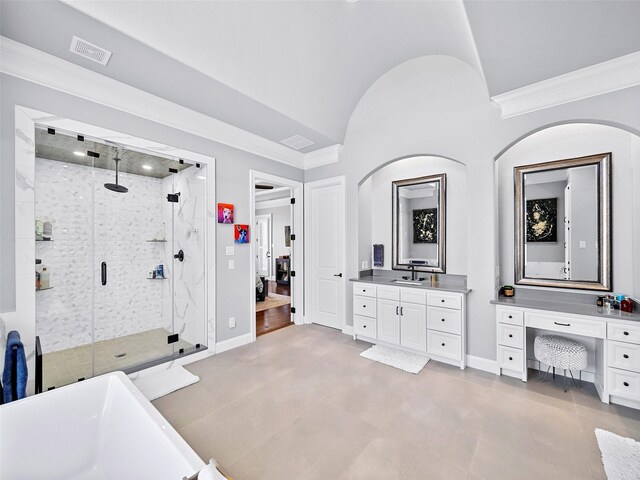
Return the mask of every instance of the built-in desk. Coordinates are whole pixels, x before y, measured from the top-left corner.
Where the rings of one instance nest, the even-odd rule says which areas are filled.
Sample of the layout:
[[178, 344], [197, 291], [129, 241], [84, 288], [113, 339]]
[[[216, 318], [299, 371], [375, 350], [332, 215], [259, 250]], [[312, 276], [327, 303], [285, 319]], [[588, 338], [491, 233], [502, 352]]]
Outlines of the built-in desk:
[[501, 296], [490, 303], [496, 304], [497, 361], [497, 373], [512, 376], [527, 381], [529, 366], [537, 367], [538, 363], [533, 356], [533, 337], [540, 331], [551, 332], [580, 340], [586, 345], [589, 355], [589, 363], [583, 379], [593, 382], [602, 401], [622, 404], [640, 409], [640, 314], [622, 312], [614, 310], [608, 313], [595, 305], [595, 297], [572, 294], [558, 294], [554, 292], [539, 292], [509, 298]]

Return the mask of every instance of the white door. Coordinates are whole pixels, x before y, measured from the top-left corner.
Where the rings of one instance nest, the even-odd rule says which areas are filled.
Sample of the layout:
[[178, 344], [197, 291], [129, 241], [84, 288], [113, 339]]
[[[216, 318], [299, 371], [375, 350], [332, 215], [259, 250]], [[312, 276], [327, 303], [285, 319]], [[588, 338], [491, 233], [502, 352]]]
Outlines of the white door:
[[311, 322], [342, 330], [344, 322], [344, 274], [343, 270], [344, 250], [344, 185], [338, 185], [310, 187], [310, 216], [309, 220], [310, 232], [310, 261], [311, 265], [310, 276], [311, 292], [310, 290]]
[[377, 326], [378, 340], [396, 345], [400, 344], [400, 329], [399, 302], [395, 300], [377, 299]]
[[259, 275], [268, 278], [272, 276], [272, 223], [271, 214], [267, 214], [265, 215], [256, 215], [256, 222], [255, 236], [256, 246], [256, 268]]
[[426, 352], [427, 331], [426, 326], [427, 322], [426, 317], [426, 305], [407, 303], [402, 303], [400, 311], [400, 333], [401, 345], [407, 348]]

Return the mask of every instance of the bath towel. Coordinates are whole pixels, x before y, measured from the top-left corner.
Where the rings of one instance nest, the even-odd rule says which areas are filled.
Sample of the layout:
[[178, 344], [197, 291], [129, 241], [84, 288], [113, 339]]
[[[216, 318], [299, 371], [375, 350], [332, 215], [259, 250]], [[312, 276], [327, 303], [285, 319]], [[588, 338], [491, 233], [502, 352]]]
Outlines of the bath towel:
[[16, 331], [10, 331], [7, 338], [3, 376], [3, 398], [5, 404], [25, 397], [28, 373], [27, 370], [26, 360], [23, 343], [21, 342], [19, 333]]

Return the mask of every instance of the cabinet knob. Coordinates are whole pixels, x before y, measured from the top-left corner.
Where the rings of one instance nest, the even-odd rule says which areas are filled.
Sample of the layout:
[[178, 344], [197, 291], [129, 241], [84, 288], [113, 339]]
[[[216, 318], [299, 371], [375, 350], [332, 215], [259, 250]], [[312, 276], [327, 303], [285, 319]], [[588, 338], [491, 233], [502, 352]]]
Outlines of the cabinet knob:
[[509, 338], [513, 338], [513, 335], [511, 334], [508, 335]]
[[513, 357], [509, 356], [511, 357], [508, 357], [511, 362], [513, 359]]
[[630, 358], [629, 357], [629, 355], [627, 354], [623, 354], [623, 357], [626, 359]]
[[622, 333], [626, 336], [630, 335], [629, 334], [629, 332], [625, 331]]
[[362, 325], [364, 326], [362, 327], [366, 329], [368, 327], [366, 325]]
[[364, 289], [361, 291], [364, 293], [366, 293], [366, 290]]
[[445, 301], [445, 299], [441, 299], [441, 302], [444, 303]]
[[511, 319], [513, 318], [512, 315], [508, 315], [508, 318]]
[[623, 382], [623, 385], [626, 387], [630, 386], [629, 385], [629, 383], [627, 382]]
[[441, 319], [442, 322], [446, 322], [445, 321], [444, 317], [443, 319]]
[[363, 308], [366, 308], [366, 305], [363, 305]]
[[440, 344], [444, 347], [445, 345], [445, 343]]

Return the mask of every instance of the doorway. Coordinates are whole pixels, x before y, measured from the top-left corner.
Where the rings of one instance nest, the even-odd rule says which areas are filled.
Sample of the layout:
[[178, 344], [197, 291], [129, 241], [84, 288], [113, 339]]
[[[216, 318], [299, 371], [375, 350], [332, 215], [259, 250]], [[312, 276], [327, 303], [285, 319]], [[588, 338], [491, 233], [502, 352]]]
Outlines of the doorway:
[[[302, 194], [302, 183], [257, 172], [252, 172], [251, 184], [252, 188], [252, 226], [254, 233], [251, 245], [251, 269], [255, 291], [255, 320], [253, 330], [255, 337], [302, 322], [301, 317], [302, 281], [296, 274], [302, 276]], [[296, 258], [301, 260], [296, 264]], [[301, 319], [296, 323], [296, 317]]]

